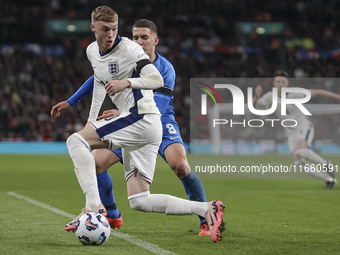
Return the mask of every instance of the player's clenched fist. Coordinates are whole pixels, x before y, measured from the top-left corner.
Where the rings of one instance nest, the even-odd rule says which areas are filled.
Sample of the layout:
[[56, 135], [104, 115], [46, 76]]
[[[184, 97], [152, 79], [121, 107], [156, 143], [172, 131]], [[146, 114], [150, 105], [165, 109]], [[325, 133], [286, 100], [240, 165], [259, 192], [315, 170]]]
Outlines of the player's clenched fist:
[[114, 94], [122, 91], [126, 88], [131, 86], [131, 85], [130, 81], [126, 80], [111, 80], [113, 81], [109, 81], [105, 86], [105, 89], [107, 93], [111, 96], [114, 95]]

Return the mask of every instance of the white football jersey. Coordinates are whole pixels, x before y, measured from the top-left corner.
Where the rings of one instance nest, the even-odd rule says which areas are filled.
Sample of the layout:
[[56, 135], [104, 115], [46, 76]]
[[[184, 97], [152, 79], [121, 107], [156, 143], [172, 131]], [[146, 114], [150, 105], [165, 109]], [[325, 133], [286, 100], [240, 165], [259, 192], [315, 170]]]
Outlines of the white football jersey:
[[[300, 132], [303, 129], [308, 129], [312, 127], [313, 126], [308, 116], [304, 115], [304, 114], [299, 108], [294, 105], [290, 104], [287, 105], [286, 110], [286, 115], [281, 115], [281, 100], [279, 96], [278, 97], [278, 104], [276, 109], [276, 113], [281, 120], [288, 119], [294, 119], [297, 123], [298, 124], [294, 127], [284, 127], [288, 137], [289, 136], [295, 134], [296, 132]], [[273, 95], [272, 91], [269, 91], [261, 97], [258, 101], [263, 107], [269, 108], [272, 106], [273, 100]], [[304, 98], [305, 96], [304, 94], [300, 93], [288, 93], [286, 97], [290, 99], [297, 98]], [[295, 125], [295, 121], [288, 121], [284, 124], [291, 126]]]
[[[87, 48], [86, 53], [89, 60], [94, 71], [94, 78], [95, 76], [92, 102], [88, 121], [92, 121], [96, 120], [100, 109], [106, 94], [105, 85], [112, 80], [121, 80], [130, 78], [139, 77], [139, 73], [135, 70], [137, 62], [143, 59], [149, 59], [149, 57], [144, 51], [141, 46], [129, 39], [124, 37], [122, 37], [118, 44], [110, 51], [101, 55], [100, 52], [99, 47], [96, 41], [90, 44]], [[127, 88], [126, 89], [109, 97], [121, 113], [130, 112], [141, 114], [155, 113], [160, 114], [156, 105], [153, 99], [153, 90], [146, 90]]]

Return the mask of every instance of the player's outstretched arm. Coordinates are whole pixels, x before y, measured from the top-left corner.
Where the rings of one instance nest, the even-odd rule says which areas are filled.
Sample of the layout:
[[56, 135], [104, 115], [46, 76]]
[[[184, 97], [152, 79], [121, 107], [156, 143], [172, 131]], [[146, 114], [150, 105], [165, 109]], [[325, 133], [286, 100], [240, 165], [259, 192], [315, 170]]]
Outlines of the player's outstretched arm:
[[91, 77], [87, 79], [81, 87], [67, 100], [67, 101], [71, 107], [72, 106], [74, 105], [85, 97], [93, 93], [94, 79], [94, 75], [91, 76]]
[[51, 112], [51, 116], [56, 118], [60, 116], [60, 113], [61, 111], [70, 107], [70, 105], [67, 101], [63, 101], [61, 102], [60, 102], [54, 106], [52, 108]]
[[69, 107], [74, 105], [82, 99], [93, 92], [94, 76], [92, 76], [87, 80], [86, 80], [84, 84], [66, 101], [59, 102], [59, 103], [52, 107], [51, 114], [51, 116], [56, 118], [60, 116], [60, 112], [65, 109], [69, 108]]
[[340, 100], [340, 95], [332, 92], [330, 91], [325, 90], [321, 89], [311, 89], [311, 95], [312, 97], [319, 96], [319, 95], [328, 97], [333, 98]]

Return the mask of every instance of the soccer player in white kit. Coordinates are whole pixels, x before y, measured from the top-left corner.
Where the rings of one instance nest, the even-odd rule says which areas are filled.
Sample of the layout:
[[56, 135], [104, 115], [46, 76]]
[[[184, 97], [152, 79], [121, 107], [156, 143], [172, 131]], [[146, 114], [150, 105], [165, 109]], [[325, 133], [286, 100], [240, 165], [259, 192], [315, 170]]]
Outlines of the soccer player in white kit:
[[[99, 6], [92, 13], [92, 21], [91, 28], [97, 40], [88, 46], [86, 53], [94, 71], [94, 85], [90, 116], [97, 116], [103, 101], [107, 92], [119, 111], [120, 115], [89, 123], [80, 131], [71, 135], [66, 141], [69, 153], [75, 167], [75, 172], [79, 183], [85, 195], [86, 205], [81, 214], [68, 224], [74, 224], [82, 214], [93, 211], [106, 215], [105, 208], [101, 202], [97, 184], [95, 162], [90, 150], [104, 148], [109, 149], [122, 148], [124, 170], [127, 187], [128, 199], [133, 209], [148, 212], [157, 212], [175, 215], [182, 215], [195, 214], [206, 218], [210, 228], [212, 240], [217, 243], [221, 238], [224, 229], [223, 216], [224, 206], [222, 202], [217, 200], [210, 202], [196, 202], [178, 198], [173, 196], [160, 194], [150, 194], [149, 190], [153, 179], [158, 149], [162, 138], [162, 127], [160, 119], [160, 114], [153, 99], [152, 89], [162, 87], [163, 83], [162, 77], [140, 45], [126, 38], [121, 38], [118, 34], [118, 14], [107, 6]], [[139, 78], [133, 78], [137, 72], [141, 74]]]
[[[318, 178], [323, 179], [326, 183], [325, 189], [330, 189], [338, 182], [335, 178], [335, 173], [332, 168], [329, 167], [330, 162], [324, 159], [312, 150], [310, 149], [314, 136], [314, 128], [310, 119], [305, 115], [294, 105], [287, 105], [287, 115], [283, 116], [281, 114], [281, 105], [279, 99], [277, 108], [276, 110], [278, 117], [282, 119], [292, 119], [296, 120], [298, 124], [294, 127], [285, 127], [285, 129], [288, 139], [289, 148], [294, 161], [295, 165], [304, 169], [306, 173]], [[262, 96], [262, 86], [258, 85], [255, 90], [255, 93], [253, 99], [253, 104], [256, 108], [263, 107], [271, 107], [272, 103], [272, 90]], [[279, 70], [274, 73], [274, 82], [273, 84], [277, 89], [278, 96], [281, 97], [281, 88], [289, 86], [288, 75], [284, 70]], [[335, 98], [340, 100], [340, 95], [336, 94], [332, 92], [320, 89], [311, 89], [310, 91], [312, 97], [319, 95]], [[313, 161], [321, 165], [326, 166], [327, 173], [320, 171], [307, 171], [308, 168], [302, 167], [310, 163], [306, 159]], [[289, 93], [286, 98], [298, 98], [305, 97], [301, 93]]]

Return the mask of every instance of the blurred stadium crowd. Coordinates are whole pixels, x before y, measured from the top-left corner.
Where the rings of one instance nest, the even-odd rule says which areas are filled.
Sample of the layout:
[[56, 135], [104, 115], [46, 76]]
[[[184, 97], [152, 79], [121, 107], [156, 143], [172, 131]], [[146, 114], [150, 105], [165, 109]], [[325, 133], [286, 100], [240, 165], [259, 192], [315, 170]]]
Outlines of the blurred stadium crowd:
[[[135, 0], [117, 1], [112, 5], [110, 1], [98, 0], [12, 0], [0, 2], [0, 141], [64, 141], [73, 132], [82, 128], [86, 121], [91, 100], [90, 96], [64, 112], [59, 119], [51, 118], [49, 114], [52, 106], [58, 102], [68, 99], [81, 85], [92, 74], [85, 56], [85, 48], [94, 38], [92, 34], [82, 34], [77, 37], [67, 34], [63, 37], [54, 37], [46, 28], [45, 24], [48, 19], [90, 19], [91, 12], [97, 5], [108, 5], [118, 12], [119, 18], [119, 35], [131, 37], [131, 27], [136, 20], [146, 18], [155, 22], [159, 29], [160, 44], [156, 49], [174, 65], [177, 74], [174, 107], [184, 141], [189, 142], [190, 134], [190, 93], [189, 86], [191, 77], [271, 77], [276, 69], [286, 69], [291, 77], [340, 77], [340, 0], [287, 1], [277, 0], [268, 1], [254, 0], [193, 0], [181, 1], [151, 0], [139, 1]], [[282, 34], [269, 36], [253, 30], [249, 35], [242, 35], [237, 27], [237, 22], [283, 22], [285, 26]], [[340, 88], [330, 83], [323, 83], [317, 87], [340, 93]]]

